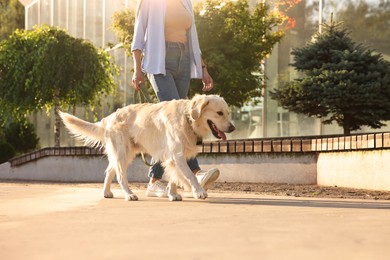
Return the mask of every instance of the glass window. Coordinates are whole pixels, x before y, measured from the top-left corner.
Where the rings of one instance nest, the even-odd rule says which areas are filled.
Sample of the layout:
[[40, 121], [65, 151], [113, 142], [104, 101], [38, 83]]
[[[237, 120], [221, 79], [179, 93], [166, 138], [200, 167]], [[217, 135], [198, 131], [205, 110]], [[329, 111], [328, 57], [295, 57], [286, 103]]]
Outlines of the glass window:
[[49, 25], [53, 25], [53, 22], [51, 18], [51, 0], [40, 0], [40, 25], [46, 24]]
[[358, 1], [344, 0], [344, 5], [326, 5], [326, 10], [329, 10], [328, 13], [332, 11], [335, 13], [335, 20], [343, 21], [344, 25], [351, 31], [350, 37], [357, 42], [370, 46], [375, 49], [384, 54], [387, 59], [389, 59], [390, 53], [390, 1], [380, 1], [366, 0]]
[[101, 0], [96, 0], [94, 1], [87, 1], [86, 4], [86, 29], [85, 33], [86, 39], [88, 39], [92, 41], [95, 45], [99, 47], [104, 47], [102, 46], [103, 42], [103, 1]]
[[78, 38], [83, 38], [84, 34], [83, 35], [84, 29], [84, 1], [80, 0], [68, 0], [69, 2], [68, 23], [68, 28], [67, 28], [71, 35]]
[[39, 1], [29, 7], [26, 11], [27, 13], [27, 29], [30, 29], [35, 25], [39, 24]]
[[67, 12], [68, 10], [68, 1], [66, 0], [57, 0], [53, 1], [53, 25], [58, 26], [65, 29], [66, 28], [67, 30], [68, 26]]

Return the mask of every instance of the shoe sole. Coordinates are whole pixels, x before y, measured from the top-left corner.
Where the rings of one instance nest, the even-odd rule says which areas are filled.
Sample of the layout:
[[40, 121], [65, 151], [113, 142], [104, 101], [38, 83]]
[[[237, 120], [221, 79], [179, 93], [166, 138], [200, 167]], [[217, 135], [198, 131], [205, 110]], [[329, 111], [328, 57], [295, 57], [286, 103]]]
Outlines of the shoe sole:
[[[220, 173], [221, 172], [217, 169], [214, 173], [208, 176], [208, 178], [205, 178], [200, 184], [205, 190], [206, 192], [214, 182], [219, 178]], [[184, 190], [182, 195], [183, 195], [184, 198], [192, 198], [193, 196], [192, 192], [187, 190]]]
[[[200, 185], [207, 191], [212, 184], [217, 180], [220, 174], [219, 170], [218, 170], [214, 172], [215, 173], [211, 175], [206, 179], [204, 179]], [[185, 198], [193, 198], [193, 195], [191, 191], [184, 191], [182, 195]], [[204, 183], [204, 187], [203, 185]]]
[[218, 179], [220, 174], [219, 170], [216, 170], [215, 172], [203, 180], [202, 181], [200, 184], [203, 188], [207, 191], [214, 182]]
[[146, 194], [147, 197], [155, 197], [164, 198], [168, 198], [168, 195], [163, 193], [159, 193], [151, 192], [147, 191]]

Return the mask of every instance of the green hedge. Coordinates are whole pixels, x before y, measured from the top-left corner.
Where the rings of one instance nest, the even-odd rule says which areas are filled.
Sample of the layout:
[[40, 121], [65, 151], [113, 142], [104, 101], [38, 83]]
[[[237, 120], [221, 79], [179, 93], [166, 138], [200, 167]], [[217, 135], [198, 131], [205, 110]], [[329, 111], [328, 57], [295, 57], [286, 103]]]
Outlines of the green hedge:
[[0, 141], [0, 164], [6, 162], [10, 159], [16, 155], [15, 150], [12, 145], [7, 142], [3, 141]]

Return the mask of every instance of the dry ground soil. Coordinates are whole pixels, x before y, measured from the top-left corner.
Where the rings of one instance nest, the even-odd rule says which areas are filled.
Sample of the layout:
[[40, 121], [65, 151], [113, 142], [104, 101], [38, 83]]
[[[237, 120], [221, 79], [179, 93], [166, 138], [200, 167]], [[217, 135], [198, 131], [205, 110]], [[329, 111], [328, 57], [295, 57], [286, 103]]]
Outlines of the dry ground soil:
[[[299, 197], [320, 198], [334, 198], [378, 200], [390, 200], [390, 191], [383, 191], [359, 189], [341, 187], [333, 186], [329, 187], [313, 185], [280, 184], [250, 183], [238, 183], [216, 182], [210, 190], [210, 192], [215, 192], [219, 193], [228, 192], [232, 192], [264, 195], [285, 196]], [[74, 186], [80, 186], [103, 187], [103, 183], [73, 183]], [[131, 189], [146, 189], [147, 183], [130, 183], [129, 185]], [[119, 184], [113, 183], [113, 188], [119, 188]], [[69, 183], [65, 184], [69, 186]]]

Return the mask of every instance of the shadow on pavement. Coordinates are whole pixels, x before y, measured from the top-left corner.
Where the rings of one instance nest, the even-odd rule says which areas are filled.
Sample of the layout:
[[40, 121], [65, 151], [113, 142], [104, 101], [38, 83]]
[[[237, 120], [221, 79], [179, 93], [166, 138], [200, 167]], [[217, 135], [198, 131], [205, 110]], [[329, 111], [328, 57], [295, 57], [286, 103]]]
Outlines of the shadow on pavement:
[[254, 198], [250, 197], [246, 198], [223, 198], [208, 198], [207, 201], [212, 204], [229, 204], [242, 205], [265, 206], [263, 205], [272, 206], [305, 207], [335, 208], [342, 208], [365, 209], [379, 209], [390, 210], [390, 202], [376, 201], [371, 201], [367, 202], [363, 201], [339, 200], [335, 200], [317, 199], [313, 200], [309, 199], [302, 200], [296, 199], [262, 198]]

